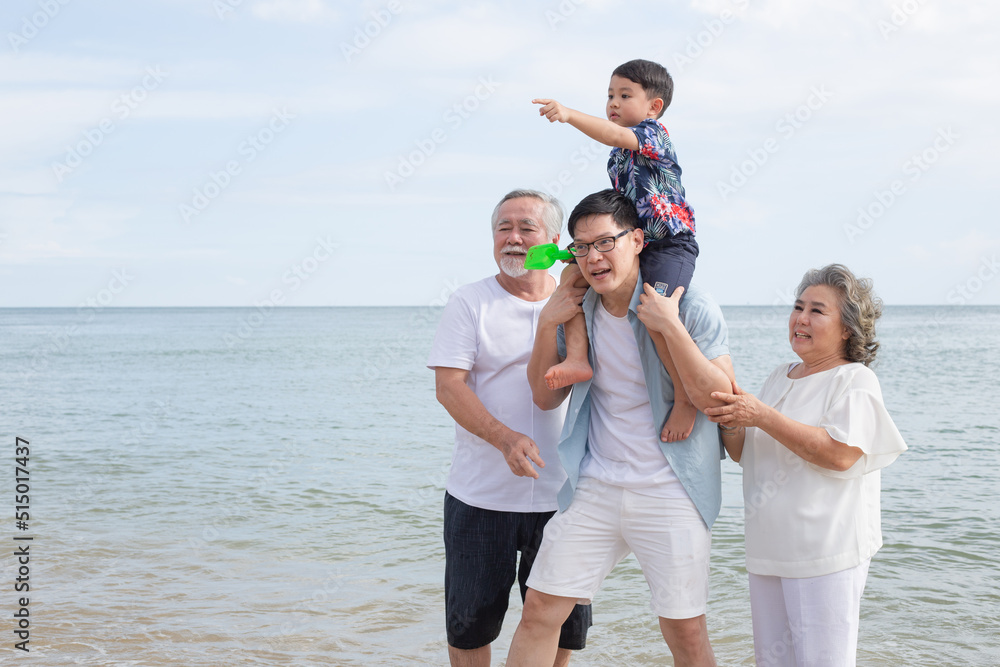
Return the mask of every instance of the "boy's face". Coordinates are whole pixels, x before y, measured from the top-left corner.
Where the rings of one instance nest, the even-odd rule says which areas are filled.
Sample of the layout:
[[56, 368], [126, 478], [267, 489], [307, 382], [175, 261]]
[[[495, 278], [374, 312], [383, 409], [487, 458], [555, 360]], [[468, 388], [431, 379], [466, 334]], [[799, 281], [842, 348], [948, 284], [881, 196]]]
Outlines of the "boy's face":
[[634, 127], [647, 118], [656, 118], [659, 111], [662, 107], [662, 102], [660, 98], [649, 99], [640, 84], [624, 77], [613, 75], [609, 86], [606, 113], [609, 120], [622, 127]]

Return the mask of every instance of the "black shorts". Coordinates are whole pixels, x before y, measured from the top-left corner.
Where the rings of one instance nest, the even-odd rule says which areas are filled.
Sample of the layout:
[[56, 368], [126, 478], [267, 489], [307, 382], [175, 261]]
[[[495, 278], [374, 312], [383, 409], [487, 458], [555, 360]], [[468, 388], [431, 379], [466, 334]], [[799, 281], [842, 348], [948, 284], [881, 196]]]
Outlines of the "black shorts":
[[689, 288], [695, 266], [695, 261], [699, 253], [699, 248], [693, 234], [681, 233], [674, 236], [651, 242], [645, 246], [639, 256], [642, 279], [663, 296], [671, 296], [677, 287], [683, 286], [686, 292]]
[[[517, 577], [523, 601], [527, 590], [526, 583], [533, 562], [542, 540], [544, 525], [556, 512], [508, 512], [480, 509], [463, 503], [446, 492], [444, 507], [444, 537], [446, 552], [445, 588], [447, 637], [449, 645], [459, 649], [470, 650], [490, 644], [498, 637], [509, 602], [510, 589]], [[559, 648], [574, 650], [584, 649], [588, 629], [592, 623], [591, 605], [577, 605], [563, 625], [559, 641]], [[521, 552], [520, 567], [517, 562], [517, 551]]]

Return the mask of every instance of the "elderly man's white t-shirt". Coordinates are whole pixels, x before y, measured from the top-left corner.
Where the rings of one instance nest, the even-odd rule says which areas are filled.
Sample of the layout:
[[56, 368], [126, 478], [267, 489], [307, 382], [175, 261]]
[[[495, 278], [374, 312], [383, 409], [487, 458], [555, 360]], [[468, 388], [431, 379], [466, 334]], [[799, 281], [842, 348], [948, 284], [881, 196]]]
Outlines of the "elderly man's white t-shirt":
[[459, 288], [451, 297], [443, 313], [427, 364], [428, 368], [445, 367], [470, 371], [466, 382], [492, 416], [514, 431], [530, 436], [538, 446], [546, 467], [538, 469], [539, 479], [514, 476], [499, 449], [456, 424], [454, 453], [445, 488], [452, 496], [471, 506], [492, 510], [519, 512], [544, 512], [558, 509], [557, 493], [567, 478], [557, 455], [558, 440], [568, 405], [566, 400], [558, 409], [543, 411], [534, 405], [526, 371], [537, 327], [538, 316], [548, 299], [531, 303], [518, 298], [505, 291], [494, 276]]
[[592, 413], [588, 433], [588, 452], [581, 464], [580, 477], [590, 477], [646, 495], [664, 498], [687, 498], [687, 494], [661, 450], [659, 436], [661, 425], [655, 425], [635, 336], [627, 317], [618, 318], [610, 314], [599, 300], [594, 312], [592, 344], [594, 365], [594, 376], [591, 388]]

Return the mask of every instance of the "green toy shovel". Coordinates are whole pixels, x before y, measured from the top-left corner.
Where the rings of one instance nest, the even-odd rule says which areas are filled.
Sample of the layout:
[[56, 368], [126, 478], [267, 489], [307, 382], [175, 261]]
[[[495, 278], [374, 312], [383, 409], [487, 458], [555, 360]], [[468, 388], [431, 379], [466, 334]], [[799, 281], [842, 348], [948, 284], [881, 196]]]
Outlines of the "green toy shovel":
[[528, 249], [526, 256], [524, 265], [526, 269], [536, 270], [541, 269], [547, 269], [554, 265], [556, 261], [572, 259], [573, 255], [567, 250], [560, 250], [556, 244], [549, 243], [536, 245]]

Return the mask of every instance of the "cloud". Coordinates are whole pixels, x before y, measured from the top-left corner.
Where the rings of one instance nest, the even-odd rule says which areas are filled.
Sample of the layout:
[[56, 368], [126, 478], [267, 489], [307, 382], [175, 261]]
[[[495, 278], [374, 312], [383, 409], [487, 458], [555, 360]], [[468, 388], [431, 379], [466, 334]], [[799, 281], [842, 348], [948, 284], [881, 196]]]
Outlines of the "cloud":
[[334, 20], [338, 17], [338, 13], [331, 9], [321, 0], [267, 0], [254, 4], [251, 11], [256, 18], [267, 21], [290, 22], [305, 23], [319, 21], [329, 21]]
[[457, 64], [461, 70], [483, 73], [494, 70], [510, 56], [527, 51], [542, 35], [545, 24], [539, 13], [539, 21], [535, 26], [523, 16], [481, 3], [476, 5], [459, 5], [452, 14], [410, 16], [404, 11], [376, 37], [372, 38], [372, 45], [358, 57], [358, 63], [367, 63], [395, 71], [406, 70], [455, 71]]
[[[104, 2], [98, 15], [56, 21], [16, 56], [0, 54], [0, 113], [7, 131], [0, 135], [0, 257], [31, 263], [52, 282], [26, 286], [20, 302], [49, 303], [99, 256], [161, 260], [163, 270], [140, 299], [180, 304], [202, 297], [178, 288], [171, 267], [182, 263], [191, 281], [225, 288], [208, 301], [226, 303], [239, 288], [224, 276], [258, 284], [258, 265], [239, 258], [272, 254], [286, 236], [305, 237], [316, 229], [376, 229], [385, 239], [406, 236], [423, 223], [477, 240], [496, 199], [515, 185], [553, 190], [567, 206], [607, 183], [605, 146], [583, 155], [589, 141], [571, 126], [545, 123], [529, 100], [548, 96], [599, 117], [612, 68], [636, 56], [659, 60], [673, 72], [678, 91], [664, 121], [674, 138], [704, 243], [705, 265], [766, 272], [743, 259], [746, 245], [768, 228], [768, 257], [797, 257], [807, 229], [827, 239], [801, 261], [879, 262], [886, 246], [920, 258], [940, 235], [980, 234], [939, 250], [959, 280], [1000, 243], [990, 220], [1000, 87], [992, 84], [1000, 62], [994, 43], [1000, 6], [979, 3], [960, 12], [922, 0], [847, 1], [696, 0], [691, 4], [640, 3], [624, 13], [604, 0], [448, 3], [443, 0], [364, 0], [353, 4], [314, 0], [221, 0], [234, 14], [219, 22], [210, 0], [176, 0], [152, 5], [140, 21], [132, 4]], [[176, 208], [232, 160], [241, 160], [240, 141], [264, 127], [275, 108], [295, 113], [294, 129], [260, 154], [195, 225], [181, 228]], [[840, 230], [895, 179], [908, 179], [905, 162], [933, 148], [940, 128], [958, 137], [859, 244], [849, 245]], [[717, 189], [771, 137], [781, 141], [738, 194], [723, 202]], [[53, 168], [108, 118], [115, 125], [81, 166], [59, 183]], [[122, 119], [113, 104], [141, 84], [147, 67], [160, 66], [169, 75]], [[825, 86], [833, 95], [792, 135], [778, 131], [778, 123], [807, 104], [813, 86]], [[365, 295], [335, 293], [330, 299], [402, 303], [417, 298], [374, 283]], [[730, 287], [720, 273], [719, 300], [772, 300], [750, 284]], [[913, 302], [944, 297], [918, 288], [910, 263], [895, 279]], [[365, 267], [386, 265], [382, 251], [356, 245], [349, 260]], [[441, 280], [437, 265], [415, 268], [412, 295]], [[488, 257], [463, 269], [463, 277], [491, 270]], [[441, 265], [451, 265], [464, 249], [441, 249]], [[410, 174], [392, 191], [385, 172]], [[483, 78], [499, 84], [487, 94], [476, 95]], [[363, 43], [348, 59], [341, 45]], [[726, 9], [734, 14], [720, 31], [718, 20]], [[899, 28], [883, 37], [879, 20]], [[678, 60], [690, 46], [692, 63]]]
[[0, 196], [0, 205], [4, 211], [4, 231], [8, 236], [0, 248], [0, 262], [15, 264], [31, 264], [39, 260], [88, 257], [113, 257], [107, 246], [108, 242], [125, 234], [141, 209], [136, 203], [79, 201], [75, 196], [61, 195], [17, 196]]
[[22, 169], [0, 169], [0, 201], [5, 194], [24, 195], [34, 195], [52, 193], [56, 190], [52, 169], [48, 168], [31, 167]]
[[995, 256], [1000, 249], [1000, 239], [996, 235], [988, 236], [978, 229], [974, 229], [953, 240], [941, 241], [940, 248], [943, 252], [934, 253], [938, 255], [945, 255], [937, 258], [958, 267], [965, 267], [978, 264], [985, 256]]
[[115, 60], [87, 57], [75, 57], [43, 53], [16, 55], [0, 54], [0, 84], [23, 84], [37, 87], [44, 84], [79, 85], [109, 84], [127, 79], [137, 72], [135, 61]]

